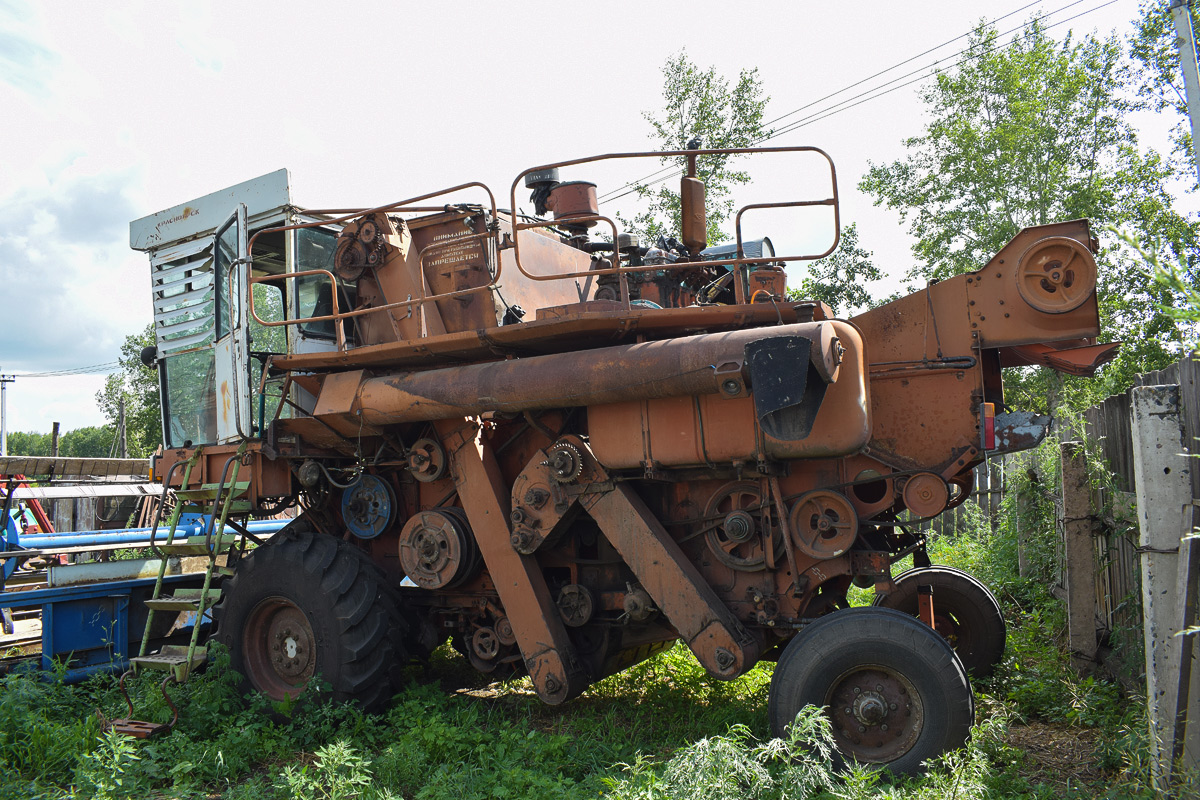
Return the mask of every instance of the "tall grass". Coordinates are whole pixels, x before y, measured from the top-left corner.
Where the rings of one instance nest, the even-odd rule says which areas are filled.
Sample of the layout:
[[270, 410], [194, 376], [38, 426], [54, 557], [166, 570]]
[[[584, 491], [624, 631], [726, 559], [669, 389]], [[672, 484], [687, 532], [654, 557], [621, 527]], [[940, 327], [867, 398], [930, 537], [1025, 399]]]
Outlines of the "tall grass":
[[[357, 709], [303, 702], [288, 710], [239, 696], [238, 681], [218, 648], [208, 669], [174, 691], [182, 711], [178, 728], [160, 739], [142, 742], [102, 733], [95, 710], [111, 718], [126, 712], [110, 677], [71, 686], [16, 673], [0, 678], [0, 798], [209, 797], [324, 800], [551, 798], [555, 800], [609, 796], [623, 800], [694, 798], [838, 799], [1148, 797], [1144, 708], [1112, 684], [1076, 675], [1062, 646], [1062, 605], [1047, 592], [1054, 556], [1054, 530], [1040, 486], [1014, 486], [998, 526], [979, 517], [929, 544], [934, 561], [969, 570], [997, 591], [1010, 627], [1008, 652], [993, 678], [975, 683], [980, 714], [967, 747], [933, 762], [926, 776], [900, 780], [865, 768], [839, 774], [830, 768], [828, 722], [812, 709], [803, 710], [788, 740], [771, 739], [765, 711], [772, 666], [764, 663], [733, 683], [711, 680], [682, 645], [597, 684], [573, 702], [553, 708], [540, 704], [525, 681], [485, 686], [451, 650], [438, 651], [430, 669], [412, 669], [412, 681], [383, 716], [366, 716]], [[1037, 785], [1028, 778], [1028, 757], [1007, 744], [1008, 727], [1031, 721], [1102, 730], [1096, 763], [1108, 771], [1103, 785], [1074, 789]], [[135, 716], [165, 721], [170, 717], [151, 675], [134, 680]], [[1016, 575], [1016, 532], [1022, 525], [1032, 538], [1033, 578]], [[1034, 468], [1051, 487], [1055, 466], [1044, 451]]]

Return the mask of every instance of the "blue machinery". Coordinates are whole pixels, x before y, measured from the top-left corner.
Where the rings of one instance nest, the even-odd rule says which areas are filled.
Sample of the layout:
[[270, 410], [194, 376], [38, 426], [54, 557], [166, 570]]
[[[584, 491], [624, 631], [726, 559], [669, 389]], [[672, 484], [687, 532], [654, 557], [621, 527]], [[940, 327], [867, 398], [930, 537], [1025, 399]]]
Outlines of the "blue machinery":
[[[12, 577], [19, 560], [36, 555], [47, 555], [61, 548], [102, 547], [126, 543], [130, 548], [149, 547], [151, 528], [106, 531], [92, 531], [21, 536], [11, 514], [4, 514], [5, 530], [0, 542], [0, 611], [39, 609], [41, 614], [41, 670], [52, 670], [56, 658], [68, 664], [63, 679], [76, 682], [98, 672], [126, 670], [131, 651], [136, 652], [147, 614], [143, 601], [151, 596], [157, 572], [157, 559], [74, 565], [63, 569], [77, 571], [73, 583], [23, 591], [8, 590], [4, 584]], [[199, 587], [205, 576], [201, 573], [166, 574], [163, 587], [175, 589]], [[288, 520], [251, 521], [246, 527], [251, 534], [266, 536], [280, 529]], [[196, 515], [179, 525], [178, 533], [189, 536], [203, 534], [209, 519]], [[164, 636], [176, 621], [166, 617], [160, 634]], [[186, 622], [190, 625], [196, 623], [194, 614]]]

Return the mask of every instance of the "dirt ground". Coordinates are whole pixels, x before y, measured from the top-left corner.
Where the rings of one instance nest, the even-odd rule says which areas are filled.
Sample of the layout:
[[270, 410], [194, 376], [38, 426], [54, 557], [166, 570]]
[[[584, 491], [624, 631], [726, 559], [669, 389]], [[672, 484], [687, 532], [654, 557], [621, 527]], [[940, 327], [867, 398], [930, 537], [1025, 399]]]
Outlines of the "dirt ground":
[[1100, 768], [1095, 753], [1101, 731], [1064, 725], [1053, 725], [1034, 721], [1024, 725], [1012, 724], [1009, 729], [1008, 738], [1009, 745], [1025, 754], [1025, 761], [1020, 773], [1032, 784], [1043, 783], [1065, 793], [1068, 789], [1103, 786], [1106, 776]]

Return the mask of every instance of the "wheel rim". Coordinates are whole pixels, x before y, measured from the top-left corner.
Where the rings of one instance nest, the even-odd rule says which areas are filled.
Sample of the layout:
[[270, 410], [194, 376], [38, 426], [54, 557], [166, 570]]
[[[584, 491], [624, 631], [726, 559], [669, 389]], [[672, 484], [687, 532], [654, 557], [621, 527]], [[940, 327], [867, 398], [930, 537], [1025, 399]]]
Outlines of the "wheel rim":
[[894, 669], [878, 665], [867, 665], [850, 670], [833, 682], [825, 700], [830, 712], [834, 738], [840, 751], [860, 763], [891, 763], [901, 757], [915, 746], [923, 728], [924, 712], [920, 696], [909, 679]]
[[243, 656], [248, 678], [255, 688], [276, 700], [295, 697], [314, 675], [316, 658], [316, 640], [306, 616], [296, 605], [286, 598], [274, 596], [260, 601], [250, 614], [243, 633]]

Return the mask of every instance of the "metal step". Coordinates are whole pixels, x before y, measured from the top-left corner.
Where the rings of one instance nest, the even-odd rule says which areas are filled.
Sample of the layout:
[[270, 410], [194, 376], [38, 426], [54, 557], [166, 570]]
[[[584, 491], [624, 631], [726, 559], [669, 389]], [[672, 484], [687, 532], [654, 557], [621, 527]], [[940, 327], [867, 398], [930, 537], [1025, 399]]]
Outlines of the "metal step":
[[160, 735], [170, 730], [171, 725], [163, 723], [156, 723], [124, 718], [111, 721], [106, 727], [133, 738], [144, 739]]
[[[181, 513], [208, 514], [212, 513], [212, 499], [207, 502], [186, 502], [182, 503]], [[252, 504], [246, 500], [233, 500], [229, 506], [229, 514], [232, 515], [248, 513], [254, 510]], [[224, 505], [224, 501], [222, 501], [222, 508]]]
[[[185, 502], [208, 501], [210, 505], [216, 498], [221, 485], [216, 483], [209, 483], [197, 487], [175, 490], [175, 494], [178, 499]], [[236, 498], [246, 493], [250, 485], [250, 481], [239, 481], [229, 486], [228, 491], [222, 494], [222, 499], [230, 493]]]
[[[161, 611], [174, 611], [178, 612], [197, 611], [201, 610], [201, 602], [199, 598], [189, 598], [163, 597], [163, 598], [144, 600], [144, 605], [148, 608]], [[218, 598], [210, 597], [204, 604], [204, 608], [210, 608], [216, 604]]]
[[130, 659], [131, 668], [135, 670], [144, 669], [173, 672], [178, 683], [184, 682], [191, 671], [207, 662], [207, 647], [196, 647], [189, 662], [187, 654], [188, 647], [177, 645], [166, 645], [159, 652], [151, 655], [135, 657]]
[[[204, 536], [195, 536], [168, 544], [160, 544], [155, 546], [161, 551], [167, 554], [184, 555], [209, 555], [213, 553]], [[220, 552], [227, 552], [232, 545], [235, 538], [234, 534], [222, 536]], [[214, 533], [213, 540], [216, 538]]]
[[[166, 611], [197, 611], [201, 609], [202, 589], [177, 589], [173, 595], [158, 598], [148, 599], [144, 603], [147, 608]], [[216, 586], [210, 588], [207, 594], [207, 599], [204, 603], [204, 608], [210, 608], [218, 602], [221, 594], [221, 588]]]

